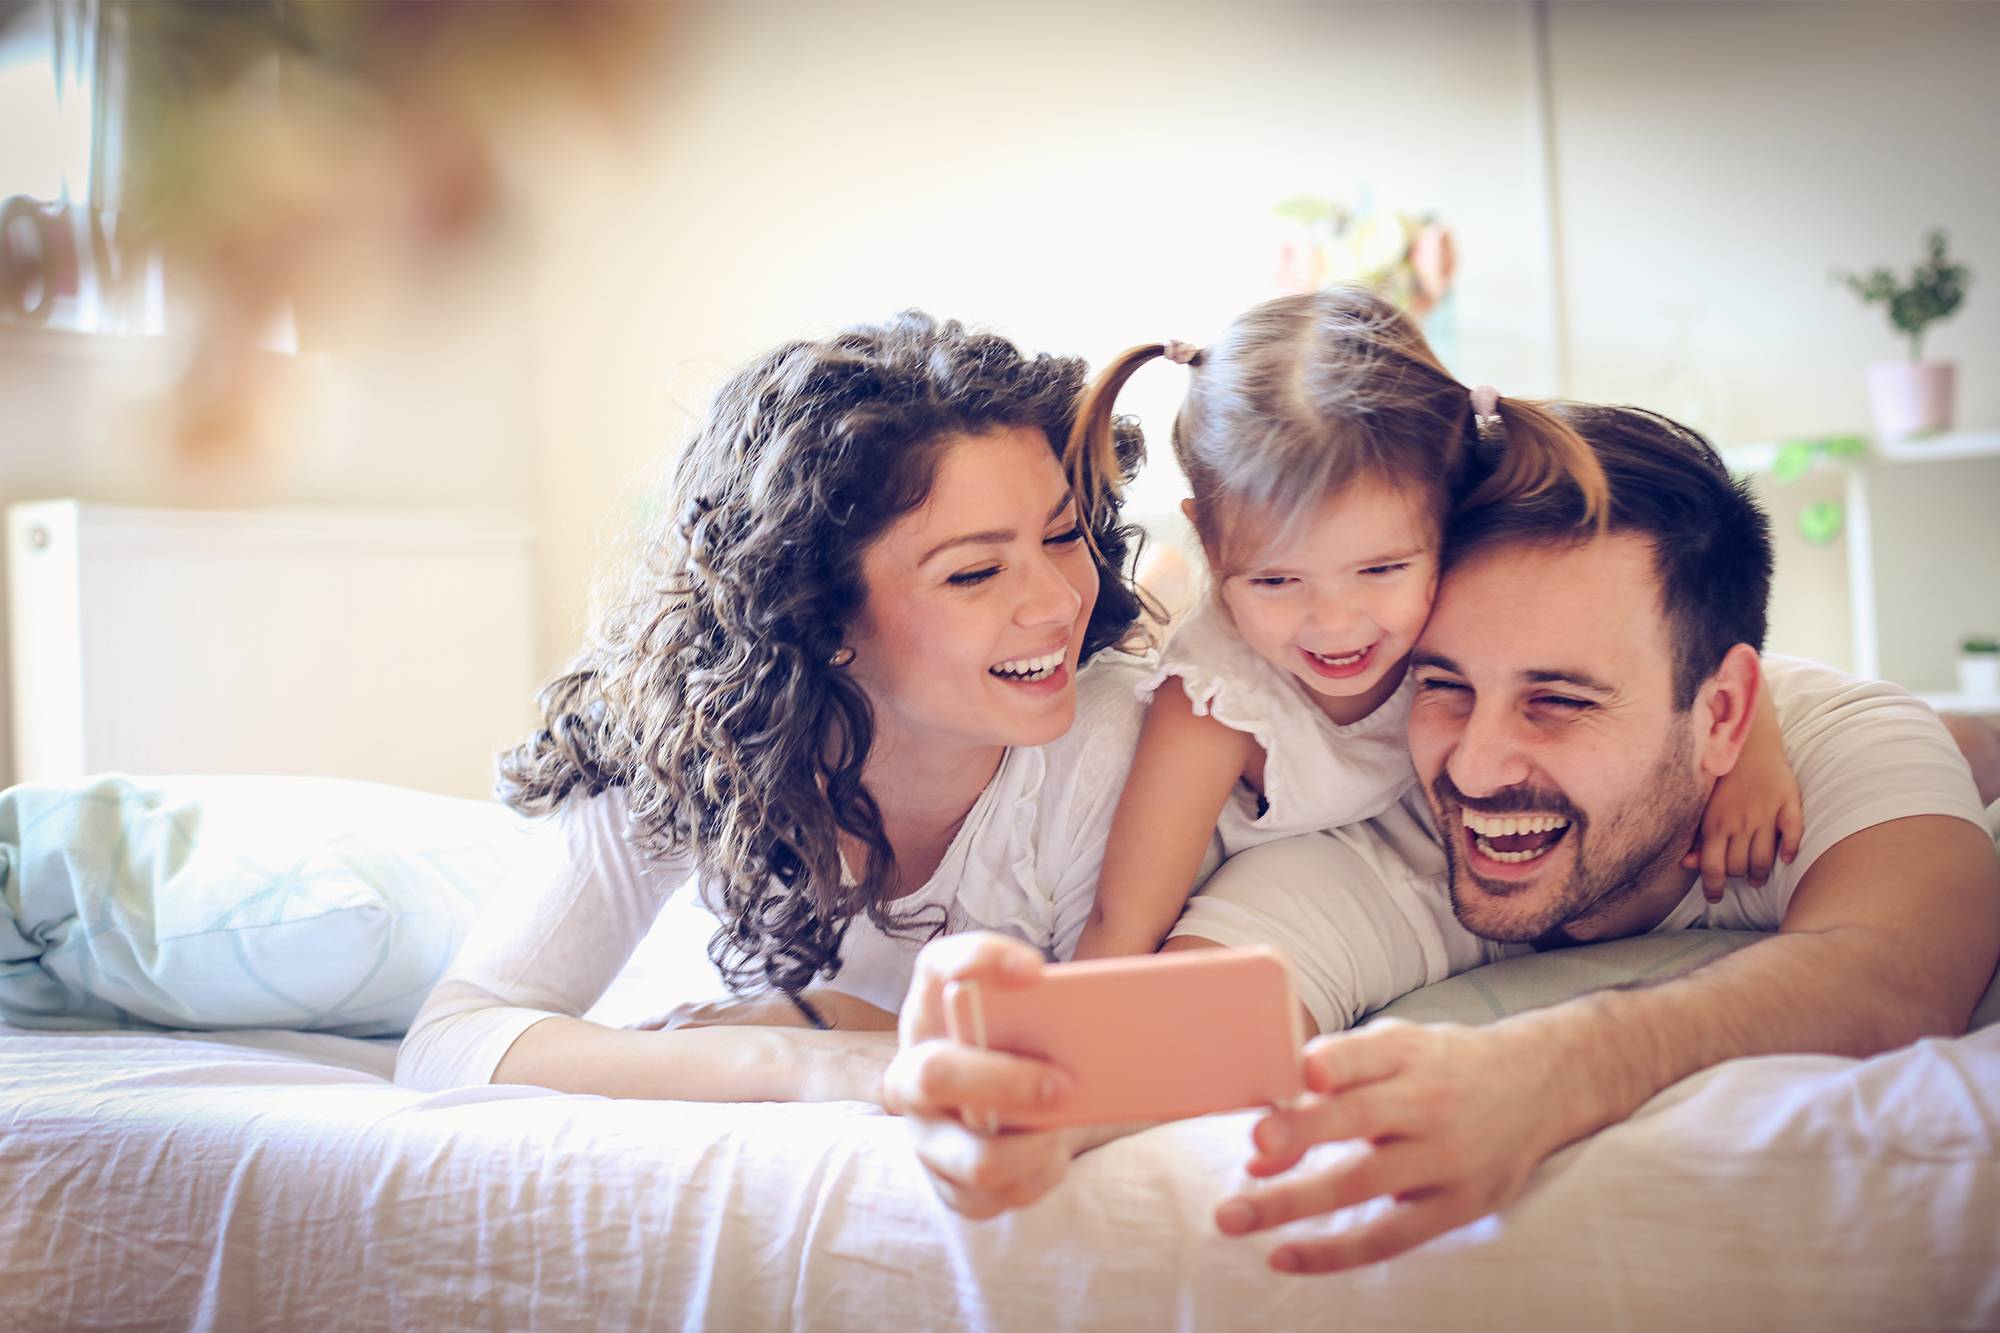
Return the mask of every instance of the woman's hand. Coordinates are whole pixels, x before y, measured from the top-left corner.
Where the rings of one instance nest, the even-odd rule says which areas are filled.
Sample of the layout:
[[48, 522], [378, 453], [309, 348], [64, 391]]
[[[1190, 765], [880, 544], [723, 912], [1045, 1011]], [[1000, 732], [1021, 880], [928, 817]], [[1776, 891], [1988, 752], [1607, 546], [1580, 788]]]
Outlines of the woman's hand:
[[[772, 992], [743, 997], [725, 996], [707, 1000], [683, 1002], [666, 1013], [628, 1025], [639, 1030], [672, 1030], [724, 1026], [758, 1026], [811, 1028], [812, 1024], [800, 1008], [781, 993]], [[897, 1016], [849, 995], [826, 988], [805, 991], [802, 998], [820, 1014], [829, 1028], [844, 1031], [895, 1032]]]
[[984, 985], [1016, 989], [1035, 980], [1043, 963], [1039, 954], [1024, 943], [995, 934], [967, 933], [937, 939], [921, 950], [901, 1015], [898, 1049], [883, 1078], [884, 1107], [911, 1119], [918, 1157], [946, 1205], [971, 1218], [982, 1219], [1035, 1202], [1065, 1178], [1072, 1157], [1104, 1136], [1083, 1131], [1009, 1129], [1009, 1119], [1029, 1110], [1057, 1106], [1070, 1091], [1069, 1075], [1048, 1062], [974, 1048], [949, 1038], [943, 989], [952, 981], [975, 980]]

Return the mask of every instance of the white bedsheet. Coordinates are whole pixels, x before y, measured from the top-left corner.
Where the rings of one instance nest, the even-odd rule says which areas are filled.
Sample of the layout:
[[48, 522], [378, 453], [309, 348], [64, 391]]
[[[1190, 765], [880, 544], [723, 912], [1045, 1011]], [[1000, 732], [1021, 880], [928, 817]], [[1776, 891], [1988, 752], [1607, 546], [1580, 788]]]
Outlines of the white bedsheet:
[[1222, 1239], [1208, 1221], [1215, 1202], [1239, 1181], [1250, 1116], [1219, 1116], [1154, 1130], [1084, 1157], [1066, 1186], [1032, 1209], [992, 1223], [967, 1223], [942, 1208], [915, 1168], [903, 1123], [860, 1106], [728, 1106], [614, 1101], [498, 1087], [430, 1096], [392, 1086], [388, 1045], [298, 1034], [181, 1035], [30, 1033], [0, 1028], [0, 1321], [13, 1328], [190, 1327], [226, 1329], [497, 1328], [1246, 1328], [2000, 1328], [2000, 1027], [1859, 1062], [1802, 1056], [1732, 1062], [1666, 1091], [1631, 1120], [1551, 1159], [1519, 1205], [1388, 1264], [1332, 1278], [1283, 1278], [1263, 1269], [1267, 1242]]

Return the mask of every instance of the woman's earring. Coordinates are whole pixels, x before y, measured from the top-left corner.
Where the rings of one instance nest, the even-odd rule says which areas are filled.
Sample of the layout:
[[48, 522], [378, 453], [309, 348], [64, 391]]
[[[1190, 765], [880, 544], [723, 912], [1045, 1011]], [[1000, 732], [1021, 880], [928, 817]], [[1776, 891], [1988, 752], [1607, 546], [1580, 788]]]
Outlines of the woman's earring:
[[835, 668], [843, 668], [847, 666], [854, 660], [855, 652], [851, 646], [843, 645], [832, 654], [828, 660], [828, 664]]

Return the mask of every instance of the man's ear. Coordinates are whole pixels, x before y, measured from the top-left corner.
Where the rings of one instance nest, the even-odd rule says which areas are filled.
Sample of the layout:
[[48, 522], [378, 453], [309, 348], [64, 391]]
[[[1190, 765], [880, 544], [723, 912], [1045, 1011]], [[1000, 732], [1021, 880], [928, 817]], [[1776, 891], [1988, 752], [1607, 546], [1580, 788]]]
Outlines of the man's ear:
[[1705, 776], [1718, 779], [1734, 770], [1748, 738], [1763, 684], [1760, 656], [1749, 644], [1738, 644], [1729, 650], [1717, 671], [1702, 685], [1694, 704], [1697, 751], [1700, 769]]
[[1195, 503], [1191, 497], [1182, 499], [1179, 506], [1182, 513], [1191, 525], [1195, 523], [1196, 519]]

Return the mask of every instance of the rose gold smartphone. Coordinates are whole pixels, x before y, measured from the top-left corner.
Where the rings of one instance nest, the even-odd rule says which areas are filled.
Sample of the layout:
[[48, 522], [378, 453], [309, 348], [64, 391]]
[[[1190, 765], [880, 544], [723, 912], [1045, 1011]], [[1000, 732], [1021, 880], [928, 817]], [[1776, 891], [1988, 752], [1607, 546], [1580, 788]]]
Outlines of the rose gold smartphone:
[[1065, 1104], [1051, 1111], [1009, 1115], [1009, 1126], [1042, 1127], [1172, 1119], [1290, 1101], [1301, 1093], [1302, 1018], [1286, 958], [1270, 948], [1216, 948], [1048, 965], [1034, 984], [1017, 990], [982, 986], [975, 981], [953, 982], [946, 989], [947, 1023], [954, 1039], [983, 1048], [1043, 1058], [1068, 1071], [1077, 1085]]

